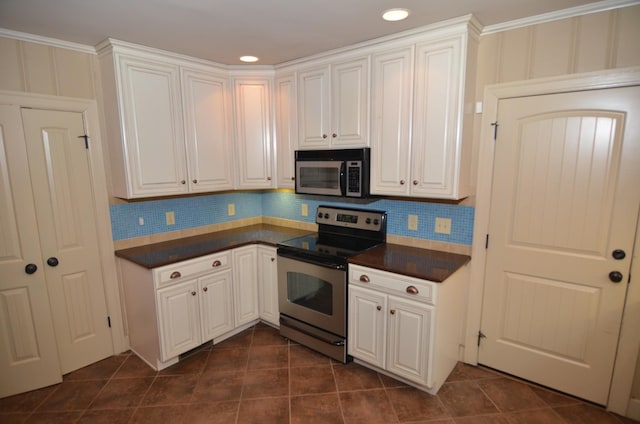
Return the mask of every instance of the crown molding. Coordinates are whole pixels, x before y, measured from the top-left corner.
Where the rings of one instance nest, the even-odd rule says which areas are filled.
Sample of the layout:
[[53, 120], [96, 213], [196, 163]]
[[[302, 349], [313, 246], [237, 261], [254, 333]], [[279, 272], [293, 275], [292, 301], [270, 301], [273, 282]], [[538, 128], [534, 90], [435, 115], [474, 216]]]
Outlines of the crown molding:
[[585, 5], [542, 14], [497, 24], [485, 26], [482, 31], [481, 35], [486, 35], [524, 27], [539, 24], [595, 13], [621, 8], [640, 5], [640, 0], [605, 0], [598, 2], [592, 3]]
[[5, 37], [13, 39], [41, 44], [53, 47], [68, 49], [84, 53], [96, 54], [96, 50], [95, 47], [67, 41], [21, 32], [11, 30], [3, 28], [0, 28], [0, 37]]

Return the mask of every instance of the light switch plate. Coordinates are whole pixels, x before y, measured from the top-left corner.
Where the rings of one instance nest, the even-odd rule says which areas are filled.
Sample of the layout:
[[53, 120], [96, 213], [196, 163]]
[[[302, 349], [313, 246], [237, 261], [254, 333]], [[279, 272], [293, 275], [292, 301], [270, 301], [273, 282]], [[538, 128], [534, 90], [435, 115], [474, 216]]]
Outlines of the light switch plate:
[[175, 216], [174, 211], [169, 211], [165, 213], [166, 217], [166, 225], [175, 225]]
[[418, 229], [418, 216], [416, 215], [408, 215], [408, 230], [412, 230], [417, 231]]
[[234, 216], [235, 214], [235, 204], [233, 203], [229, 203], [228, 206], [228, 216]]
[[301, 206], [301, 215], [306, 217], [307, 215], [308, 217], [308, 204], [303, 203]]
[[435, 220], [435, 233], [444, 234], [451, 234], [451, 219], [449, 218], [442, 218], [436, 217]]

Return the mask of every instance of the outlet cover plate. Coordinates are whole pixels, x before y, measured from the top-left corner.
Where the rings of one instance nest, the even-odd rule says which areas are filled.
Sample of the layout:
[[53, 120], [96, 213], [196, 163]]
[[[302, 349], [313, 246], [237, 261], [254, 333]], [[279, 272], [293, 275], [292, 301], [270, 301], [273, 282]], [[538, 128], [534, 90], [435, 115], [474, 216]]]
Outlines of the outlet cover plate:
[[444, 218], [436, 217], [435, 220], [435, 233], [442, 234], [451, 234], [451, 219], [449, 218]]

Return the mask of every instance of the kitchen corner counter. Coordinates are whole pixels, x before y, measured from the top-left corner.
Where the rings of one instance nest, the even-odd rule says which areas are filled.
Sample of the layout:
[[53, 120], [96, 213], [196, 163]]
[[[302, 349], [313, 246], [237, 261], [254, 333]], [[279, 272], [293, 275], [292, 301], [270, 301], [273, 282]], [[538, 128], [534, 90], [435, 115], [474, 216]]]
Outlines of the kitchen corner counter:
[[287, 227], [264, 224], [257, 224], [233, 229], [220, 231], [194, 236], [115, 251], [116, 256], [130, 261], [146, 268], [150, 269], [202, 256], [246, 245], [258, 243], [274, 246], [283, 241], [311, 233], [310, 231]]
[[387, 243], [373, 248], [348, 259], [350, 264], [358, 265], [436, 282], [442, 282], [471, 260], [470, 256], [446, 252]]

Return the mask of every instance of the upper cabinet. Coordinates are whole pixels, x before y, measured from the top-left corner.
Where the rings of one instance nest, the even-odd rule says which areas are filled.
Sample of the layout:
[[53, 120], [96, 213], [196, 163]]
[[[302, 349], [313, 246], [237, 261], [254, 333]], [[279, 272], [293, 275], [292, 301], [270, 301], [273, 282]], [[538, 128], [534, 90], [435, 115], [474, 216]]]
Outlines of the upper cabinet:
[[369, 55], [362, 57], [341, 61], [302, 70], [298, 74], [298, 114], [299, 148], [304, 149], [361, 147], [369, 145]]
[[294, 73], [284, 75], [277, 75], [274, 82], [275, 100], [275, 132], [277, 159], [277, 188], [295, 189], [295, 182], [294, 153], [298, 145], [297, 140], [298, 136], [297, 129], [297, 102], [296, 77]]
[[213, 68], [190, 68], [178, 60], [109, 43], [100, 50], [100, 60], [112, 169], [113, 196], [125, 198], [136, 198], [233, 189], [233, 185], [230, 121], [225, 74]]
[[234, 78], [235, 129], [238, 177], [237, 187], [241, 189], [251, 189], [274, 188], [275, 184], [272, 156], [271, 113], [270, 88], [272, 79], [251, 77], [252, 78]]
[[373, 118], [371, 150], [372, 161], [371, 194], [394, 195], [430, 198], [459, 199], [470, 195], [471, 126], [473, 121], [469, 105], [473, 104], [476, 53], [478, 36], [477, 30], [470, 22], [427, 35], [413, 45], [373, 55], [372, 86], [372, 102]]

